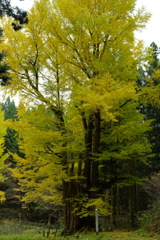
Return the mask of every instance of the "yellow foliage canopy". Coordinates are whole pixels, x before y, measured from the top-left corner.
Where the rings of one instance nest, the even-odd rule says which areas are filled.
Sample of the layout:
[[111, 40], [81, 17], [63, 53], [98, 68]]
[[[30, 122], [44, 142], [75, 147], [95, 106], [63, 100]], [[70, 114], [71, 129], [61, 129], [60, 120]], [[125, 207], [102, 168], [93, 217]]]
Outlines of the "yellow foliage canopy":
[[[146, 130], [149, 124], [138, 135], [136, 131], [136, 124], [141, 125], [143, 116], [137, 113], [138, 94], [136, 92], [137, 66], [148, 59], [141, 42], [136, 44], [133, 31], [142, 29], [151, 15], [142, 10], [135, 11], [135, 0], [84, 0], [58, 0], [52, 1], [41, 0], [35, 2], [28, 16], [29, 22], [22, 30], [14, 32], [11, 25], [12, 19], [4, 19], [3, 23], [4, 31], [4, 41], [1, 46], [6, 53], [6, 62], [11, 67], [10, 72], [11, 80], [7, 90], [20, 94], [24, 104], [19, 110], [19, 121], [11, 124], [13, 128], [19, 132], [19, 141], [24, 158], [14, 155], [19, 166], [11, 171], [18, 178], [21, 185], [21, 189], [25, 194], [22, 200], [26, 202], [42, 200], [42, 202], [61, 203], [62, 196], [59, 189], [63, 188], [63, 201], [67, 202], [71, 198], [75, 200], [74, 207], [78, 204], [76, 199], [82, 200], [87, 208], [98, 206], [103, 214], [107, 214], [108, 206], [97, 193], [99, 169], [101, 169], [101, 160], [105, 161], [111, 158], [110, 154], [117, 160], [123, 155], [127, 159], [136, 156], [141, 156], [144, 150], [148, 151], [149, 147], [146, 140], [144, 148], [141, 144], [138, 152], [136, 143], [129, 153], [128, 140], [132, 134], [135, 140], [137, 136], [143, 139], [142, 135]], [[115, 156], [115, 139], [118, 135], [120, 142], [118, 152]], [[108, 151], [108, 155], [101, 146], [102, 142], [114, 151]], [[131, 114], [138, 116], [131, 122]], [[66, 207], [66, 211], [70, 211], [68, 215], [74, 212]], [[78, 212], [83, 204], [82, 202], [78, 206]], [[101, 127], [107, 132], [105, 137]], [[83, 199], [83, 191], [87, 193]], [[102, 211], [104, 206], [107, 206], [104, 212]], [[131, 104], [127, 108], [127, 102]], [[74, 197], [72, 189], [76, 195]], [[89, 200], [95, 194], [96, 196]]]

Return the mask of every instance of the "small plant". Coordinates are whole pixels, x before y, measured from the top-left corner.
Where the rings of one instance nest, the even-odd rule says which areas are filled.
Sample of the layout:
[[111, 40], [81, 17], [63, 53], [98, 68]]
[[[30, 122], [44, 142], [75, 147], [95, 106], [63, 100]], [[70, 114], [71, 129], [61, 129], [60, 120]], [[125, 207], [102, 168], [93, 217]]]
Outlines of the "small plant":
[[141, 224], [142, 228], [159, 233], [160, 233], [160, 173], [155, 173], [157, 174], [153, 174], [146, 182], [146, 186], [145, 184], [144, 189], [145, 191], [149, 197], [150, 203], [148, 210], [140, 214], [139, 220]]

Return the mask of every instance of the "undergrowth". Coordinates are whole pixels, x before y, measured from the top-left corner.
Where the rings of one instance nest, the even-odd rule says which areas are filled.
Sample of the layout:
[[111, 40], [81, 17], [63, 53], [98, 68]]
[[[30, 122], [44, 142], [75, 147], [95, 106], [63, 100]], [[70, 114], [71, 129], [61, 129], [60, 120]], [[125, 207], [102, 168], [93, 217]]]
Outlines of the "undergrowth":
[[77, 234], [75, 234], [71, 236], [62, 237], [59, 230], [56, 235], [54, 229], [51, 229], [51, 233], [48, 239], [46, 235], [45, 236], [43, 235], [44, 231], [47, 232], [47, 229], [39, 226], [36, 226], [24, 224], [23, 225], [15, 221], [4, 221], [0, 223], [0, 240], [43, 240], [47, 239], [52, 240], [146, 240], [151, 239], [156, 240], [160, 240], [160, 235], [153, 233], [149, 233], [145, 231], [140, 230], [133, 232], [122, 231], [104, 232], [100, 232], [97, 236], [95, 232], [81, 233], [81, 235]]

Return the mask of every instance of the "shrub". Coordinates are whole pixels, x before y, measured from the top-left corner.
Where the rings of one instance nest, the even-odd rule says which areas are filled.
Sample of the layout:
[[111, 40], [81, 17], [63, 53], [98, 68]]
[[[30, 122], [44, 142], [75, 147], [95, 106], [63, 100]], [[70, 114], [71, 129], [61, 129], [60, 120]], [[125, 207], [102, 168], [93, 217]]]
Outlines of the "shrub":
[[144, 185], [144, 190], [147, 194], [149, 199], [149, 203], [148, 210], [140, 214], [139, 221], [140, 219], [141, 225], [142, 227], [150, 231], [152, 231], [160, 233], [160, 173], [155, 173], [151, 175], [146, 182], [145, 187]]

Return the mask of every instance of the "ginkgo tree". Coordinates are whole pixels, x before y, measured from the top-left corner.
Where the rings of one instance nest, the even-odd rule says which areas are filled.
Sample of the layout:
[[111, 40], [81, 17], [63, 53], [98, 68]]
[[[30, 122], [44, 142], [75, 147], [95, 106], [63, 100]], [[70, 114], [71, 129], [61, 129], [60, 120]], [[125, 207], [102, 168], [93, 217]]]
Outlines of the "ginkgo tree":
[[[151, 14], [145, 13], [144, 9], [135, 10], [136, 0], [123, 1], [109, 0], [89, 0], [85, 1], [77, 0], [58, 0], [52, 1], [41, 0], [35, 2], [28, 15], [29, 21], [23, 30], [15, 32], [11, 27], [12, 19], [2, 19], [4, 30], [4, 42], [2, 46], [6, 54], [6, 61], [10, 68], [10, 85], [6, 88], [13, 93], [19, 93], [26, 109], [19, 112], [20, 121], [11, 125], [20, 133], [21, 147], [25, 154], [25, 159], [14, 157], [20, 164], [15, 171], [15, 175], [20, 181], [22, 189], [25, 193], [24, 201], [36, 201], [32, 192], [36, 191], [37, 197], [41, 196], [43, 202], [47, 201], [56, 202], [60, 193], [57, 186], [61, 183], [61, 197], [64, 207], [64, 219], [65, 229], [70, 233], [84, 226], [94, 227], [94, 207], [99, 208], [100, 214], [105, 215], [109, 214], [108, 198], [106, 188], [101, 186], [100, 177], [102, 167], [105, 161], [109, 161], [103, 147], [104, 138], [111, 132], [111, 126], [122, 125], [119, 129], [119, 133], [122, 143], [125, 138], [124, 134], [129, 134], [123, 144], [126, 149], [119, 152], [118, 159], [124, 158], [126, 162], [136, 157], [140, 161], [145, 152], [149, 152], [149, 146], [146, 141], [142, 141], [138, 151], [136, 143], [129, 151], [128, 141], [133, 133], [135, 142], [136, 126], [136, 120], [139, 124], [143, 124], [143, 115], [138, 115], [137, 119], [131, 121], [127, 114], [121, 110], [128, 106], [129, 116], [138, 114], [136, 104], [140, 95], [136, 92], [137, 66], [147, 61], [148, 57], [143, 48], [143, 44], [135, 41], [134, 31], [143, 29]], [[143, 133], [149, 128], [145, 126], [138, 136], [143, 138]], [[117, 133], [113, 131], [110, 138], [114, 140], [106, 149], [115, 142], [113, 135]], [[124, 133], [122, 124], [126, 124]], [[114, 149], [110, 154], [115, 155]], [[32, 106], [36, 111], [31, 111]], [[48, 128], [47, 123], [50, 117]], [[44, 107], [39, 109], [39, 105]]]

